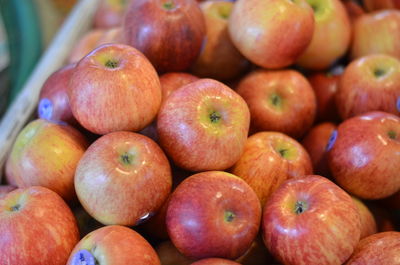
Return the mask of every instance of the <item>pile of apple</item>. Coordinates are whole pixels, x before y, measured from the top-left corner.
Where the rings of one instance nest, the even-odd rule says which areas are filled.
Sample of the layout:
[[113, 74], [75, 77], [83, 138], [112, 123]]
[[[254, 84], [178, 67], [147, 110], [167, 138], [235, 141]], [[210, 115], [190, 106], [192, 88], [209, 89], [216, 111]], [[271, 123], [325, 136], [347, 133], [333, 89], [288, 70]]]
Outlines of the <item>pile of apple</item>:
[[38, 107], [38, 119], [31, 122], [21, 131], [9, 155], [5, 169], [5, 179], [0, 189], [0, 265], [84, 265], [175, 265], [284, 264], [311, 265], [400, 264], [400, 9], [399, 1], [281, 0], [196, 1], [192, 0], [104, 0], [97, 11], [92, 28], [73, 48], [66, 65], [51, 75], [43, 86]]

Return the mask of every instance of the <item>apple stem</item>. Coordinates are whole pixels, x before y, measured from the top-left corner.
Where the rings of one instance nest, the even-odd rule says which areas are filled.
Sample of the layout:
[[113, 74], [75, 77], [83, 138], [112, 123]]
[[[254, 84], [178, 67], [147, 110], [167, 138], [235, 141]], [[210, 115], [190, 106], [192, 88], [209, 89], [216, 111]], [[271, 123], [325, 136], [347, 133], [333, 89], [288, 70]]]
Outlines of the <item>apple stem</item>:
[[295, 212], [296, 214], [300, 214], [306, 211], [308, 207], [306, 202], [302, 201], [297, 201], [295, 205]]
[[10, 212], [11, 210], [12, 212], [20, 210], [21, 206], [20, 204], [17, 204], [13, 206], [10, 208]]
[[288, 150], [289, 149], [280, 149], [279, 152], [282, 157], [285, 157], [286, 153]]
[[115, 60], [110, 60], [112, 59], [108, 60], [107, 60], [105, 64], [106, 67], [114, 69], [118, 67], [118, 62]]
[[394, 140], [395, 138], [396, 140], [396, 132], [393, 131], [389, 131], [388, 134], [389, 138]]
[[227, 222], [232, 222], [234, 220], [235, 216], [235, 214], [231, 211], [225, 211], [224, 217]]
[[221, 118], [221, 116], [218, 112], [214, 111], [209, 115], [211, 116], [209, 116], [212, 123], [217, 123]]
[[374, 70], [374, 74], [376, 77], [380, 77], [384, 75], [385, 73], [386, 72], [382, 69], [379, 68]]
[[174, 3], [172, 1], [168, 1], [164, 3], [163, 6], [166, 10], [170, 10], [174, 8]]

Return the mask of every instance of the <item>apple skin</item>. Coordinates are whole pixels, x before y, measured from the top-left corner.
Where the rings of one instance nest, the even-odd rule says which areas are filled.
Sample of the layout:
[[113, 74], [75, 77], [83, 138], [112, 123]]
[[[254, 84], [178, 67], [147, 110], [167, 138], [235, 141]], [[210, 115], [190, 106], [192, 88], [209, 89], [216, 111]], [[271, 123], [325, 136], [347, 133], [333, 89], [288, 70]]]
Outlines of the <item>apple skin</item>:
[[139, 131], [148, 125], [156, 116], [161, 103], [161, 90], [159, 78], [154, 68], [144, 55], [134, 48], [127, 45], [119, 44], [105, 44], [100, 46], [79, 61], [70, 80], [69, 92], [68, 94], [73, 115], [84, 128], [96, 134], [106, 134], [115, 131]]
[[[355, 20], [353, 26], [353, 38], [351, 50], [351, 58], [355, 59], [361, 57], [372, 54], [385, 54], [393, 56], [400, 59], [400, 33], [398, 29], [400, 26], [400, 10], [382, 10], [365, 14]], [[383, 40], [381, 41], [375, 41], [377, 40]]]
[[302, 178], [291, 179], [282, 184], [265, 205], [262, 225], [264, 242], [271, 253], [283, 264], [303, 265], [342, 264], [348, 259], [359, 241], [361, 224], [358, 211], [350, 196], [333, 182], [321, 176], [313, 175]]
[[18, 188], [12, 185], [0, 185], [0, 199], [4, 198], [8, 193]]
[[311, 161], [309, 156], [305, 149], [295, 140], [288, 136], [278, 132], [260, 132], [253, 135], [248, 138], [242, 155], [232, 168], [231, 172], [246, 181], [256, 193], [262, 205], [262, 207], [274, 191], [286, 180], [292, 178], [302, 177], [313, 173]]
[[331, 174], [328, 163], [327, 156], [327, 152], [326, 148], [333, 132], [337, 127], [334, 123], [328, 122], [318, 124], [311, 128], [301, 142], [303, 146], [307, 151], [310, 156], [315, 174], [323, 176], [327, 178], [331, 178]]
[[257, 70], [250, 73], [243, 78], [236, 89], [237, 93], [243, 97], [249, 107], [251, 115], [251, 124], [252, 132], [265, 131], [276, 131], [284, 133], [294, 138], [300, 138], [313, 124], [317, 109], [315, 93], [306, 78], [299, 72], [292, 70], [278, 70], [274, 71], [264, 70]]
[[189, 265], [196, 260], [194, 260], [184, 256], [183, 254], [178, 251], [171, 241], [167, 240], [169, 241], [164, 241], [157, 246], [156, 249], [158, 255], [160, 259], [162, 265]]
[[177, 90], [183, 86], [193, 82], [199, 80], [199, 77], [195, 76], [195, 75], [183, 72], [169, 72], [171, 73], [166, 73], [161, 75], [160, 78], [161, 87], [162, 91], [162, 102], [164, 102], [167, 97], [173, 92]]
[[340, 121], [340, 117], [338, 113], [336, 105], [335, 96], [337, 92], [340, 78], [341, 74], [337, 75], [329, 72], [326, 73], [322, 72], [317, 72], [308, 77], [308, 80], [312, 87], [314, 91], [316, 98], [317, 103], [316, 120], [317, 122], [328, 121], [332, 121], [336, 122]]
[[209, 258], [205, 259], [199, 260], [195, 262], [190, 264], [191, 265], [240, 265], [240, 264], [234, 261], [225, 259], [217, 258]]
[[170, 72], [183, 71], [189, 68], [196, 60], [202, 48], [206, 30], [204, 17], [198, 4], [195, 0], [134, 0], [127, 11], [123, 26], [124, 37], [127, 43], [132, 46], [143, 52], [159, 73]]
[[282, 68], [293, 64], [300, 55], [307, 47], [312, 40], [314, 29], [314, 17], [312, 9], [305, 0], [300, 0], [295, 2], [283, 0], [272, 0], [268, 1], [252, 0], [239, 0], [235, 2], [231, 15], [229, 18], [228, 30], [233, 43], [245, 57], [255, 64], [264, 68]]
[[385, 9], [400, 9], [400, 1], [398, 0], [363, 0], [364, 6], [366, 9], [366, 10], [370, 12], [374, 10]]
[[400, 61], [396, 58], [386, 55], [368, 55], [355, 60], [346, 67], [340, 79], [338, 88], [335, 96], [336, 101], [336, 105], [340, 115], [343, 120], [370, 111], [382, 111], [391, 113], [400, 116]]
[[157, 131], [162, 148], [178, 167], [191, 171], [224, 170], [232, 166], [241, 156], [248, 134], [250, 115], [246, 102], [235, 92], [225, 85], [215, 80], [209, 79], [201, 79], [182, 87], [170, 95], [162, 105], [157, 117]]
[[397, 192], [400, 188], [400, 153], [400, 118], [392, 114], [376, 111], [378, 112], [370, 112], [346, 120], [338, 126], [336, 140], [331, 143], [331, 148], [328, 152], [328, 163], [335, 181], [348, 192], [353, 194], [362, 199], [379, 199], [387, 197]]
[[118, 26], [121, 26], [126, 8], [127, 8], [132, 0], [101, 0], [99, 4], [93, 19], [93, 28], [101, 28], [106, 29]]
[[58, 121], [64, 121], [72, 125], [77, 125], [77, 122], [72, 113], [70, 106], [67, 92], [68, 90], [70, 78], [75, 68], [75, 64], [69, 64], [52, 73], [48, 78], [43, 85], [39, 96], [38, 113], [39, 118], [44, 119]]
[[204, 1], [200, 6], [204, 15], [206, 26], [206, 38], [205, 45], [195, 63], [191, 68], [192, 73], [200, 77], [207, 78], [211, 78], [219, 80], [230, 80], [238, 76], [249, 67], [249, 63], [233, 44], [229, 35], [228, 28], [228, 19], [234, 4], [234, 3], [227, 1]]
[[20, 188], [25, 188], [31, 186], [44, 186], [58, 193], [62, 198], [68, 202], [73, 202], [76, 198], [74, 187], [74, 178], [75, 170], [88, 145], [84, 136], [78, 131], [71, 126], [52, 122], [42, 119], [38, 119], [27, 124], [17, 137], [6, 163], [6, 174], [8, 179], [12, 179], [16, 186]]
[[79, 240], [79, 233], [75, 218], [67, 205], [62, 198], [52, 191], [46, 188], [37, 186], [15, 190], [11, 192], [4, 198], [0, 200], [0, 258], [1, 264], [36, 265], [65, 265], [70, 253]]
[[[71, 253], [67, 265], [72, 265], [83, 264], [75, 261], [76, 258], [79, 257], [79, 251], [84, 250], [89, 251], [92, 257], [94, 257], [96, 264], [109, 265], [131, 264], [140, 265], [161, 265], [161, 263], [156, 252], [150, 244], [140, 234], [133, 230], [123, 226], [113, 225], [100, 228], [90, 233], [80, 240]], [[84, 263], [89, 265], [90, 263]]]
[[343, 3], [339, 0], [326, 0], [322, 1], [318, 0], [306, 0], [315, 9], [314, 13], [315, 23], [313, 37], [310, 43], [302, 54], [301, 54], [296, 63], [300, 66], [307, 69], [318, 70], [328, 69], [335, 61], [344, 55], [349, 47], [351, 38], [351, 32], [352, 26], [348, 15]]
[[250, 247], [258, 232], [261, 218], [261, 207], [257, 196], [248, 184], [240, 178], [228, 173], [219, 171], [209, 171], [193, 175], [183, 181], [172, 194], [167, 211], [166, 221], [168, 232], [173, 243], [181, 253], [188, 257], [198, 259], [213, 257], [232, 259], [238, 258], [246, 252]]
[[106, 30], [102, 29], [94, 29], [90, 30], [82, 36], [72, 49], [68, 57], [68, 63], [76, 63], [93, 50], [98, 46], [99, 41], [102, 37], [104, 34]]
[[78, 164], [74, 180], [76, 192], [82, 205], [88, 213], [98, 221], [106, 225], [114, 224], [131, 226], [139, 224], [153, 215], [162, 205], [170, 193], [172, 182], [170, 165], [165, 155], [159, 146], [148, 137], [133, 132], [114, 132], [101, 137], [90, 146]]
[[346, 265], [378, 264], [393, 264], [391, 265], [399, 264], [400, 256], [400, 232], [384, 232], [375, 234], [361, 240], [358, 245], [350, 259], [346, 263]]
[[372, 213], [364, 203], [356, 197], [352, 196], [353, 203], [356, 205], [360, 216], [361, 226], [361, 232], [360, 239], [362, 239], [373, 234], [377, 233], [378, 231], [377, 225], [374, 217]]

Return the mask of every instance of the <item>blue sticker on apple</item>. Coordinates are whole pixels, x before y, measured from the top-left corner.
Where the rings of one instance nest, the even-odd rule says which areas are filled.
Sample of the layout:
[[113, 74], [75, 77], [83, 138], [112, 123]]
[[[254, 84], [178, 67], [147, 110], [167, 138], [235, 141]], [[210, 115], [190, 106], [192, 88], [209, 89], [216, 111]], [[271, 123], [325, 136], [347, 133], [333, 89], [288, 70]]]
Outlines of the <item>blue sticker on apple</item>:
[[400, 113], [400, 95], [397, 100], [396, 107], [397, 105], [397, 109]]
[[326, 151], [329, 151], [331, 148], [332, 150], [332, 148], [336, 141], [338, 133], [337, 130], [334, 130], [331, 135], [329, 139], [328, 143], [326, 147]]
[[88, 250], [82, 249], [83, 250], [79, 250], [73, 257], [71, 265], [96, 265], [95, 259], [93, 255]]
[[40, 100], [38, 107], [38, 112], [39, 118], [49, 120], [51, 120], [53, 112], [53, 104], [51, 100], [47, 98], [44, 98]]

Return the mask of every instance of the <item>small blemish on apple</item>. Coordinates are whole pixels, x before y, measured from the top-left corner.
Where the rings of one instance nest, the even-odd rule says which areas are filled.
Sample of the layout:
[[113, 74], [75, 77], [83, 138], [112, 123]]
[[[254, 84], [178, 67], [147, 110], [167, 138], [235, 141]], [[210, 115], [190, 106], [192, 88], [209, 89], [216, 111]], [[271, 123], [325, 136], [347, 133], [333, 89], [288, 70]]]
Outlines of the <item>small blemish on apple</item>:
[[331, 150], [336, 141], [338, 133], [337, 134], [337, 130], [334, 130], [331, 135], [328, 141], [328, 143], [326, 147], [326, 151], [327, 151]]
[[72, 265], [96, 265], [96, 261], [93, 255], [88, 250], [82, 249], [83, 250], [79, 250], [73, 257], [72, 261]]
[[51, 120], [53, 112], [53, 104], [51, 100], [47, 98], [42, 98], [44, 99], [41, 99], [38, 106], [38, 110], [39, 118], [45, 119], [47, 120]]

